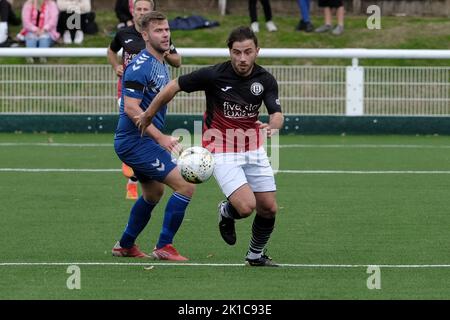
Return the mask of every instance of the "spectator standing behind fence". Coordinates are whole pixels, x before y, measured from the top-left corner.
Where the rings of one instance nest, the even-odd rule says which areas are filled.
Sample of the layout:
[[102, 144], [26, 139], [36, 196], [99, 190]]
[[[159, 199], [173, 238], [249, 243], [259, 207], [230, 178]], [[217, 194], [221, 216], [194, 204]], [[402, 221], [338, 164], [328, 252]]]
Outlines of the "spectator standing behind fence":
[[87, 15], [91, 10], [91, 0], [57, 0], [56, 2], [60, 12], [58, 21], [57, 30], [59, 33], [63, 35], [63, 42], [66, 44], [71, 44], [73, 38], [73, 42], [80, 45], [84, 39], [84, 32], [85, 26], [87, 19]]
[[134, 0], [116, 0], [115, 9], [115, 11], [116, 15], [119, 20], [119, 24], [117, 25], [117, 29], [120, 29], [129, 26], [133, 25], [133, 16], [132, 14], [133, 10]]
[[[266, 27], [269, 32], [273, 32], [277, 31], [277, 27], [276, 26], [272, 20], [272, 12], [270, 2], [269, 0], [260, 0], [261, 4], [262, 4], [266, 22]], [[249, 13], [251, 21], [251, 27], [252, 31], [256, 33], [259, 32], [259, 26], [257, 14], [257, 0], [250, 0], [248, 1], [249, 9]]]
[[[22, 21], [24, 29], [26, 47], [31, 48], [49, 48], [53, 43], [59, 39], [60, 35], [56, 29], [59, 12], [56, 3], [52, 0], [26, 0], [22, 9]], [[35, 61], [32, 57], [27, 58], [27, 62], [32, 63]], [[39, 61], [45, 63], [46, 59], [42, 57]]]
[[300, 10], [301, 18], [296, 28], [297, 31], [301, 31], [310, 32], [314, 31], [314, 28], [312, 22], [311, 24], [310, 15], [310, 0], [297, 0], [298, 5]]
[[[320, 33], [327, 32], [331, 30], [332, 34], [337, 35], [341, 35], [344, 30], [344, 13], [345, 13], [343, 4], [343, 0], [319, 0], [318, 2], [320, 7], [324, 9], [324, 16], [325, 24], [316, 29], [315, 32]], [[333, 29], [332, 24], [332, 10], [336, 10], [337, 21], [337, 25]]]

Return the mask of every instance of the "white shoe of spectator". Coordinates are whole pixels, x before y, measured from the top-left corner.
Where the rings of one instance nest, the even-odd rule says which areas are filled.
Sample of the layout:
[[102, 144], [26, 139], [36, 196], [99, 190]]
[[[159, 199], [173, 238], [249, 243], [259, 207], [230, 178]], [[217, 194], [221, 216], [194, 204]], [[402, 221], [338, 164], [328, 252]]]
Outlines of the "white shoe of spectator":
[[25, 38], [23, 34], [19, 33], [16, 35], [16, 38], [18, 41], [25, 42]]
[[71, 35], [69, 30], [66, 30], [63, 35], [63, 40], [64, 44], [71, 44], [72, 42]]
[[33, 64], [34, 62], [34, 58], [32, 57], [28, 57], [27, 56], [26, 61], [28, 64]]
[[251, 24], [251, 28], [254, 33], [258, 33], [259, 31], [259, 24], [258, 22], [254, 22]]
[[47, 58], [45, 57], [40, 57], [39, 60], [39, 62], [44, 64], [47, 63]]
[[273, 21], [269, 21], [266, 23], [266, 27], [269, 32], [273, 32], [277, 31], [277, 28]]
[[82, 43], [84, 38], [84, 34], [81, 30], [77, 30], [75, 34], [74, 43], [79, 44], [81, 44]]

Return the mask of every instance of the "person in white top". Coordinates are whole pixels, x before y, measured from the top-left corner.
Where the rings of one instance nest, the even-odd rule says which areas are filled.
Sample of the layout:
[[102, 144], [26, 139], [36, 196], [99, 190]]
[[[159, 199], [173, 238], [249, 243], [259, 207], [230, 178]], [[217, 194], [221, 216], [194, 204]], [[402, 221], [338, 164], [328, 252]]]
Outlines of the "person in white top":
[[77, 44], [81, 44], [84, 39], [83, 25], [86, 20], [86, 14], [91, 11], [91, 0], [57, 0], [56, 2], [60, 13], [58, 23], [58, 30], [63, 36], [63, 42], [66, 44], [71, 44], [73, 38], [73, 42]]

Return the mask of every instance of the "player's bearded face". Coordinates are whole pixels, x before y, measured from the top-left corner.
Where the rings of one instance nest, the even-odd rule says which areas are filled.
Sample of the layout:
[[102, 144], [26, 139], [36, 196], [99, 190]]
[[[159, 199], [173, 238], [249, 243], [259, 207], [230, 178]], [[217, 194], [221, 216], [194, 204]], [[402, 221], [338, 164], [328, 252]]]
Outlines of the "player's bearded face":
[[232, 47], [230, 50], [230, 55], [231, 61], [234, 71], [238, 74], [242, 76], [246, 76], [250, 74], [252, 70], [259, 51], [259, 48], [256, 47], [254, 41], [250, 39], [239, 42], [234, 42]]
[[137, 1], [134, 7], [133, 14], [133, 19], [135, 23], [140, 19], [140, 17], [149, 12], [152, 11], [152, 8], [150, 3], [146, 1]]
[[162, 21], [154, 21], [150, 23], [148, 29], [147, 36], [143, 34], [145, 40], [149, 42], [151, 46], [157, 51], [161, 53], [165, 52], [165, 51], [169, 50], [170, 44], [170, 32], [169, 25], [167, 19]]

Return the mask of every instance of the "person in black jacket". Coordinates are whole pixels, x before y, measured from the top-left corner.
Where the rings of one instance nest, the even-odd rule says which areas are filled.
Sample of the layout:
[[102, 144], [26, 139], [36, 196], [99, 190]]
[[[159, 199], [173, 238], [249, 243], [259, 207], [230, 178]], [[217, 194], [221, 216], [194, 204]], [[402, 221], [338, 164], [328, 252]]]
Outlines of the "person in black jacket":
[[17, 44], [9, 37], [8, 32], [8, 24], [15, 25], [20, 25], [20, 20], [14, 13], [12, 9], [11, 3], [6, 0], [0, 0], [0, 47], [8, 47]]

